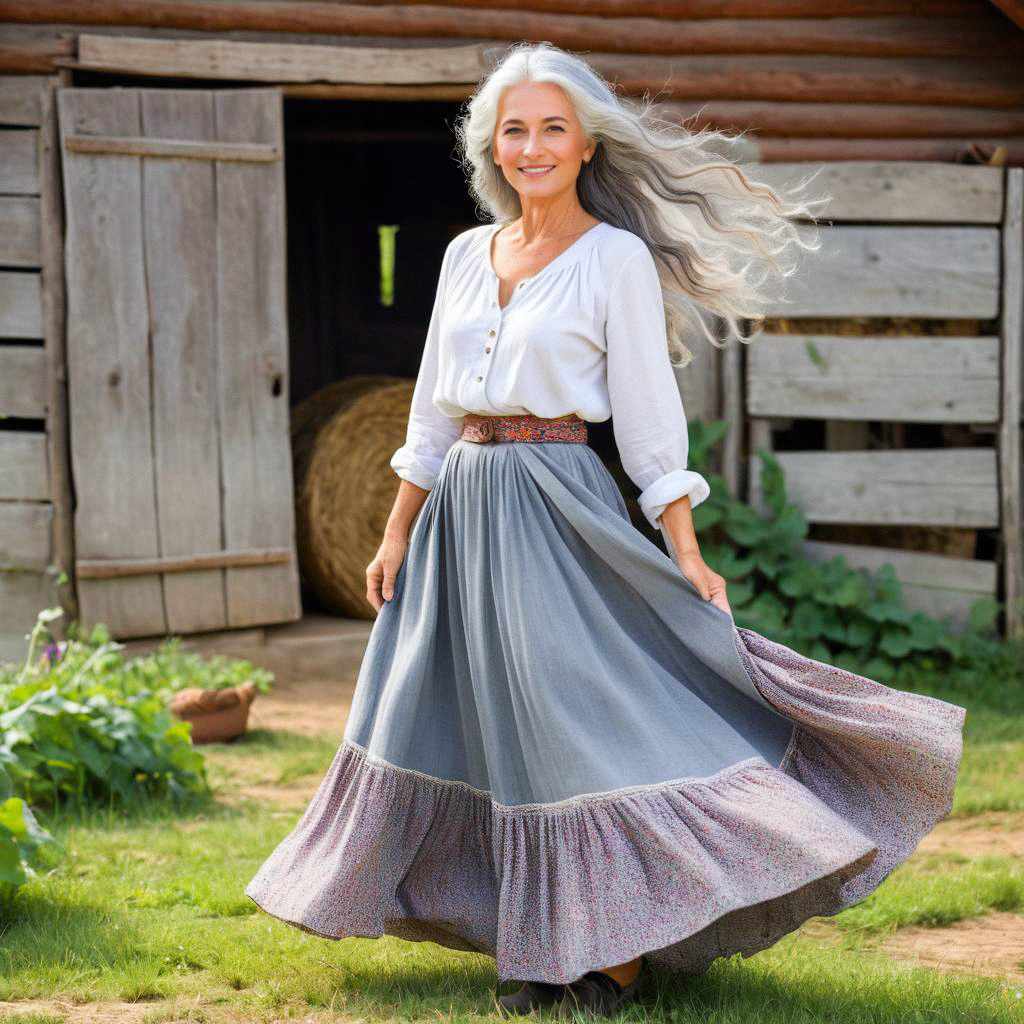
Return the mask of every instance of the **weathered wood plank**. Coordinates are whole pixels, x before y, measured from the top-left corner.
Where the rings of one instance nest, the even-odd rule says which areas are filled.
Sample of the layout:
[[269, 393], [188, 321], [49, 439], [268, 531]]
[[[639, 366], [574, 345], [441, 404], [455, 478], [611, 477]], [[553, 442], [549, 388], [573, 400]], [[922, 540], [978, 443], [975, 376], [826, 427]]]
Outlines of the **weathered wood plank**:
[[[66, 247], [68, 384], [72, 463], [76, 488], [76, 555], [80, 558], [159, 556], [151, 415], [154, 398], [150, 387], [149, 318], [143, 238], [141, 161], [64, 152], [65, 207], [67, 212]], [[82, 580], [78, 587], [81, 620], [87, 629], [99, 621], [109, 624], [117, 637], [154, 635], [167, 631], [160, 578], [139, 577], [127, 580]], [[134, 90], [80, 89], [61, 89], [58, 96], [61, 132], [139, 135], [142, 128], [138, 93]]]
[[282, 151], [276, 146], [249, 144], [231, 144], [182, 139], [162, 138], [69, 135], [64, 138], [64, 146], [69, 152], [84, 153], [186, 159], [261, 162], [272, 162], [282, 157]]
[[[999, 526], [998, 479], [995, 449], [878, 450], [867, 452], [775, 452], [785, 475], [786, 492], [811, 523], [898, 524], [988, 528]], [[750, 460], [753, 503], [767, 514], [760, 488], [761, 460], [753, 456]]]
[[830, 196], [829, 201], [815, 208], [817, 217], [835, 222], [852, 221], [896, 221], [904, 223], [999, 224], [1002, 219], [1003, 195], [1003, 168], [995, 167], [897, 161], [842, 161], [811, 169], [804, 163], [762, 163], [745, 170], [756, 180], [774, 187], [791, 187], [814, 174], [807, 192], [814, 197]]
[[0, 271], [0, 338], [42, 339], [41, 279], [39, 273], [8, 271]]
[[158, 573], [194, 573], [200, 570], [285, 564], [291, 559], [291, 552], [288, 548], [247, 551], [222, 551], [145, 559], [129, 559], [77, 560], [76, 571], [80, 578], [99, 579]]
[[722, 447], [722, 471], [729, 493], [735, 497], [740, 495], [745, 486], [745, 477], [742, 454], [744, 426], [744, 414], [742, 390], [744, 353], [739, 342], [731, 341], [721, 352], [722, 378], [722, 416], [728, 424]]
[[9, 195], [37, 195], [39, 191], [38, 158], [38, 130], [19, 128], [0, 129], [0, 192]]
[[83, 34], [79, 38], [79, 66], [105, 70], [145, 70], [145, 73], [198, 78], [277, 82], [305, 82], [310, 81], [370, 83], [477, 82], [487, 70], [481, 45], [392, 49], [368, 47], [310, 45], [297, 43], [255, 43], [216, 39], [169, 40], [103, 36]]
[[1000, 310], [1000, 230], [992, 227], [870, 227], [839, 226], [820, 228], [821, 250], [803, 255], [798, 273], [788, 280], [780, 301], [771, 303], [765, 311], [770, 316], [796, 317], [801, 316], [908, 316], [995, 319]]
[[997, 423], [1001, 416], [999, 339], [995, 337], [832, 337], [813, 335], [761, 335], [748, 346], [747, 373], [747, 412], [753, 416], [788, 416], [837, 420], [879, 420], [945, 423]]
[[45, 418], [47, 411], [47, 383], [45, 350], [41, 347], [0, 345], [0, 417]]
[[[267, 165], [228, 163], [216, 167], [218, 282], [217, 331], [220, 398], [220, 429], [224, 508], [224, 544], [229, 550], [284, 546], [294, 552], [290, 564], [225, 571], [229, 625], [236, 627], [294, 620], [301, 616], [295, 536], [292, 463], [289, 433], [284, 166], [283, 161]], [[224, 90], [215, 93], [217, 137], [220, 141], [258, 142], [281, 146], [283, 137], [282, 96], [278, 90]]]
[[44, 501], [50, 499], [47, 459], [46, 434], [17, 431], [0, 431], [0, 500]]
[[717, 419], [721, 414], [721, 350], [708, 345], [690, 344], [694, 357], [686, 367], [673, 369], [687, 417], [706, 421]]
[[1017, 636], [1024, 627], [1024, 487], [1021, 462], [1024, 457], [1024, 441], [1021, 434], [1024, 405], [1024, 272], [1024, 169], [1011, 167], [1007, 171], [1006, 210], [1002, 233], [1004, 270], [1001, 325], [1002, 379], [1002, 419], [999, 438], [1004, 585], [1004, 599], [1007, 604], [1007, 634]]
[[39, 75], [12, 75], [0, 77], [0, 125], [34, 127], [41, 123], [42, 109], [41, 97], [46, 88], [47, 77]]
[[[152, 340], [154, 447], [160, 556], [174, 558], [222, 548], [222, 503], [216, 438], [218, 433], [218, 354], [216, 348], [217, 269], [215, 167], [210, 161], [149, 159], [143, 161], [144, 256], [148, 267], [162, 269], [147, 276]], [[217, 569], [162, 576], [168, 629], [176, 634], [224, 628], [227, 624], [223, 571]], [[213, 94], [206, 90], [140, 90], [143, 134], [150, 137], [213, 141], [216, 137]]]
[[0, 196], [0, 264], [10, 267], [36, 268], [41, 263], [40, 245], [40, 217], [39, 198], [32, 196]]
[[981, 598], [997, 598], [997, 565], [993, 562], [958, 558], [921, 552], [818, 541], [804, 541], [801, 547], [803, 555], [813, 561], [827, 561], [838, 555], [843, 555], [850, 566], [874, 572], [889, 563], [902, 584], [907, 607], [925, 612], [936, 619], [948, 619], [958, 627], [967, 623], [971, 605]]
[[49, 563], [52, 552], [52, 505], [48, 502], [0, 501], [0, 571], [9, 567], [45, 569]]
[[16, 662], [25, 658], [28, 651], [27, 635], [34, 626], [39, 610], [57, 604], [54, 578], [50, 573], [27, 569], [0, 572], [0, 606], [3, 610], [2, 632], [0, 632], [0, 662]]
[[74, 499], [69, 448], [64, 276], [64, 238], [61, 157], [56, 105], [56, 91], [71, 84], [69, 72], [60, 72], [49, 81], [43, 99], [42, 122], [40, 126], [40, 219], [43, 328], [47, 361], [48, 401], [46, 431], [50, 498], [53, 508], [53, 552], [51, 564], [56, 576], [63, 577], [63, 582], [56, 582], [57, 595], [65, 615], [51, 625], [51, 633], [58, 639], [66, 639], [68, 624], [79, 619], [79, 608], [73, 566], [74, 539], [73, 535]]

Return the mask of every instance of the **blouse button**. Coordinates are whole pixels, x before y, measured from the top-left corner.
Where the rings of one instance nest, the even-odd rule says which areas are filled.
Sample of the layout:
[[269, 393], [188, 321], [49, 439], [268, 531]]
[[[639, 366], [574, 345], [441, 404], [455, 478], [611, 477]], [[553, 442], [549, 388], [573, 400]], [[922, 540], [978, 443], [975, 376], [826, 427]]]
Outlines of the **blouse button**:
[[483, 378], [481, 377], [483, 376], [477, 376], [476, 379], [477, 382], [481, 382]]
[[491, 337], [494, 337], [496, 333], [493, 329], [489, 332], [489, 336]]
[[491, 351], [491, 347], [490, 346], [486, 346], [485, 348], [485, 352], [488, 353]]

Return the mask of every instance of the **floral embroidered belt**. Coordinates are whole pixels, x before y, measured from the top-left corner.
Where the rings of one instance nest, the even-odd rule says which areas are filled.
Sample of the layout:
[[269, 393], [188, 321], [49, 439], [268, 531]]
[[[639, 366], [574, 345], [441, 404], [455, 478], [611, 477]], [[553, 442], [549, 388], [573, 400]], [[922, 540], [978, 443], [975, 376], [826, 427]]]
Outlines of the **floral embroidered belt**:
[[563, 441], [585, 443], [587, 439], [587, 422], [575, 414], [552, 418], [537, 417], [531, 414], [490, 416], [470, 413], [465, 413], [462, 439], [475, 442], [500, 441]]

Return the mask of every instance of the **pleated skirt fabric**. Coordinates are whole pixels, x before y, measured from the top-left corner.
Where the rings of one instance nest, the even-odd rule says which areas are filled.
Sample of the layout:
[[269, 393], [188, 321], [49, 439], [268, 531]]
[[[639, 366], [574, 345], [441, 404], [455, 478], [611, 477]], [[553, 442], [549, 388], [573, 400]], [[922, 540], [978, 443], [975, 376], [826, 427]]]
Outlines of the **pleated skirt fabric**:
[[832, 915], [868, 896], [950, 809], [961, 756], [964, 708], [938, 699], [904, 692], [807, 657], [743, 627], [700, 595], [671, 558], [632, 526], [618, 485], [590, 445], [570, 442], [458, 442], [451, 447], [413, 527], [393, 595], [374, 620], [340, 749], [307, 809], [244, 890], [261, 909], [298, 928], [327, 938], [396, 936], [494, 956], [499, 979], [565, 982], [645, 953], [655, 966], [699, 974], [721, 955], [757, 953], [814, 915]]

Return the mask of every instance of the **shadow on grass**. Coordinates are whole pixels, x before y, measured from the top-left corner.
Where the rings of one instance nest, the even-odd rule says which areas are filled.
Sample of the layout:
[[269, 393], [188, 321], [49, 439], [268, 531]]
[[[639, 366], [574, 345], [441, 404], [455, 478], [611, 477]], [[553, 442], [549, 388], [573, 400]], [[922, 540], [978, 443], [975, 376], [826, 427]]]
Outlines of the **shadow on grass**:
[[[735, 957], [718, 959], [705, 974], [695, 975], [655, 968], [644, 1001], [624, 1008], [617, 1017], [624, 1020], [669, 1020], [686, 1024], [699, 1021], [720, 1024], [818, 1024], [823, 1021], [877, 1024], [903, 1024], [913, 1021], [1002, 1024], [1015, 1020], [1013, 998], [994, 980], [969, 976], [950, 977], [923, 968], [913, 969], [822, 948], [793, 936], [754, 958]], [[330, 984], [309, 985], [302, 999], [307, 1005], [375, 1020], [493, 1016], [496, 976], [493, 959], [473, 954], [417, 954], [417, 947], [437, 949], [429, 944], [397, 942], [396, 956], [374, 955], [369, 945], [355, 950], [332, 968]], [[514, 982], [504, 982], [499, 991], [515, 991]], [[539, 1012], [536, 1019], [557, 1019], [549, 1012]]]

